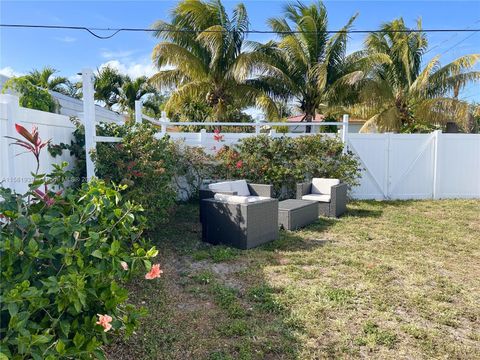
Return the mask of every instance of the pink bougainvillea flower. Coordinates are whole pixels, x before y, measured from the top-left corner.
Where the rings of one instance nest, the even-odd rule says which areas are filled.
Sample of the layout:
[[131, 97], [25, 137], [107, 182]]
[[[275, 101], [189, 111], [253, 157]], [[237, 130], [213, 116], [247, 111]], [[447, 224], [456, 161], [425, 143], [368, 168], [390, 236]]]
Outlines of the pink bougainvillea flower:
[[98, 318], [98, 320], [96, 323], [96, 324], [101, 326], [104, 328], [104, 332], [105, 332], [109, 331], [112, 327], [111, 323], [113, 319], [108, 315], [104, 314], [106, 315], [97, 314]]
[[243, 166], [243, 162], [244, 161], [240, 160], [236, 163], [236, 168], [239, 169]]
[[220, 142], [218, 141], [223, 141], [224, 137], [225, 136], [220, 134], [220, 130], [219, 129], [215, 129], [214, 131], [214, 135], [213, 136], [214, 140]]
[[128, 265], [125, 261], [121, 261], [120, 264], [123, 270], [127, 271], [129, 270], [129, 266]]
[[154, 279], [160, 277], [160, 275], [164, 272], [160, 269], [160, 265], [158, 264], [154, 264], [156, 265], [152, 265], [151, 270], [145, 275], [145, 279], [150, 279], [148, 280]]

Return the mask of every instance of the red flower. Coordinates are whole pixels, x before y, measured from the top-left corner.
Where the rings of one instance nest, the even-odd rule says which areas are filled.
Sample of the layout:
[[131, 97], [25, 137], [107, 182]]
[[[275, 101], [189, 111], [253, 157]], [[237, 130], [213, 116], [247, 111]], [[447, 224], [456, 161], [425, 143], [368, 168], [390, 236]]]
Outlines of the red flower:
[[244, 161], [240, 160], [236, 163], [236, 168], [239, 169], [243, 166], [243, 162]]

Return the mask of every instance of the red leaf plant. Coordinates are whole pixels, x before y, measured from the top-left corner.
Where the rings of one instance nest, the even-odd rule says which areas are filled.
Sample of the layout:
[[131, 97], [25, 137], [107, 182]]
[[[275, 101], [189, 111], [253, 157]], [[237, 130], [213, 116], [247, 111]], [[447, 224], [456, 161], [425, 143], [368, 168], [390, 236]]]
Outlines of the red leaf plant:
[[36, 174], [38, 173], [40, 162], [40, 153], [42, 149], [50, 143], [50, 140], [44, 141], [41, 140], [38, 133], [38, 127], [33, 126], [31, 133], [24, 127], [18, 124], [15, 124], [15, 128], [17, 133], [22, 136], [26, 140], [15, 138], [16, 137], [4, 136], [16, 141], [10, 145], [16, 145], [25, 148], [27, 153], [28, 152], [32, 153], [35, 157], [37, 163]]

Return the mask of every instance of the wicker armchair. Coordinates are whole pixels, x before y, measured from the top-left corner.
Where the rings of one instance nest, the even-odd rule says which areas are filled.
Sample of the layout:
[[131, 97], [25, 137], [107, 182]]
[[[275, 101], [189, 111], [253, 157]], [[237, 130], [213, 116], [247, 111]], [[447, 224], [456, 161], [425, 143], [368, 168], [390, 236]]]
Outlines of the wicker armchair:
[[248, 249], [277, 239], [279, 234], [278, 217], [278, 200], [269, 198], [247, 203], [231, 203], [214, 199], [207, 199], [201, 200], [202, 218], [202, 240], [214, 244], [223, 244], [242, 249]]
[[347, 184], [342, 183], [337, 179], [313, 178], [311, 182], [299, 183], [297, 185], [297, 191], [296, 198], [298, 199], [318, 201], [319, 215], [331, 217], [337, 217], [341, 215], [346, 211], [347, 197]]

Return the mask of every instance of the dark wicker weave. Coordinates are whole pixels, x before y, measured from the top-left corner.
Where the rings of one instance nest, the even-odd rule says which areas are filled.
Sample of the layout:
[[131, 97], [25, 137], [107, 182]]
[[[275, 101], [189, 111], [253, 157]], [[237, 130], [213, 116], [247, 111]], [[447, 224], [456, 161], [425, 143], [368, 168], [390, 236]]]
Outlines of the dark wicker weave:
[[212, 199], [201, 200], [202, 216], [202, 240], [214, 244], [223, 244], [242, 249], [248, 249], [277, 239], [279, 231], [278, 226], [278, 199], [268, 199], [246, 204], [232, 204]]
[[318, 216], [318, 207], [317, 202], [308, 200], [289, 199], [279, 202], [279, 225], [287, 230], [295, 230], [302, 227], [307, 225], [317, 220]]
[[[339, 184], [331, 187], [331, 199], [329, 203], [325, 202], [318, 202], [319, 215], [323, 216], [332, 217], [337, 217], [341, 215], [346, 211], [347, 197], [347, 192], [348, 186], [344, 182]], [[306, 182], [304, 183], [297, 183], [297, 199], [302, 199], [302, 196], [306, 195], [311, 194], [312, 182]]]

